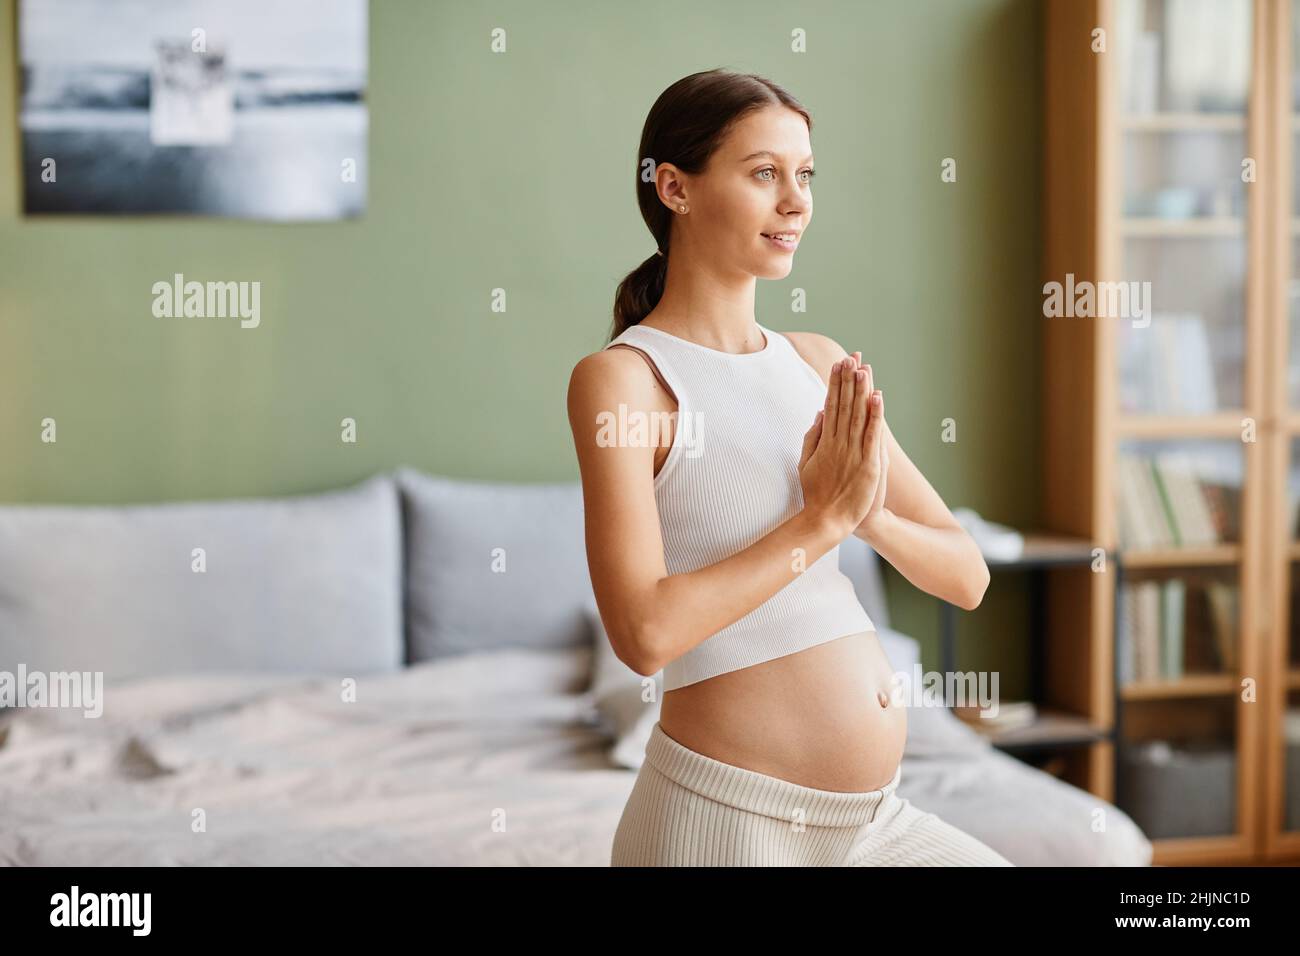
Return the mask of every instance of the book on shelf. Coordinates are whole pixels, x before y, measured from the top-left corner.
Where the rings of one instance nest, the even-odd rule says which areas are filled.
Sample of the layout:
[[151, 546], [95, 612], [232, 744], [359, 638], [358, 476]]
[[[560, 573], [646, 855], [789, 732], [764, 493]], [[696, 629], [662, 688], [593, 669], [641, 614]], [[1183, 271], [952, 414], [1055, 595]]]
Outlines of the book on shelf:
[[1119, 596], [1118, 677], [1121, 684], [1178, 679], [1193, 673], [1236, 673], [1238, 665], [1235, 635], [1239, 608], [1238, 589], [1233, 585], [1221, 582], [1188, 582], [1178, 577], [1160, 581], [1143, 580], [1123, 585]]
[[1178, 543], [1185, 546], [1214, 545], [1221, 540], [1212, 509], [1204, 491], [1211, 484], [1198, 478], [1194, 464], [1184, 452], [1168, 451], [1154, 457], [1150, 463], [1158, 485], [1164, 492], [1169, 520]]
[[1239, 611], [1239, 592], [1236, 587], [1218, 582], [1211, 582], [1206, 589], [1206, 594], [1210, 607], [1213, 623], [1212, 629], [1217, 651], [1223, 663], [1223, 669], [1235, 674], [1238, 666], [1237, 653], [1237, 644], [1234, 637]]
[[1134, 549], [1143, 547], [1144, 534], [1143, 527], [1144, 519], [1132, 472], [1133, 456], [1120, 454], [1116, 463], [1117, 488], [1118, 492], [1117, 499], [1118, 543], [1121, 549]]
[[1150, 470], [1152, 481], [1160, 506], [1160, 512], [1164, 517], [1168, 531], [1168, 538], [1173, 545], [1181, 547], [1185, 543], [1180, 530], [1180, 524], [1176, 519], [1170, 492], [1167, 487], [1157, 460], [1153, 457], [1146, 460], [1147, 466]]
[[1169, 546], [1174, 543], [1154, 479], [1146, 460], [1136, 455], [1120, 454], [1117, 460], [1117, 475], [1119, 486], [1119, 535], [1122, 548], [1145, 549]]
[[1136, 327], [1129, 323], [1119, 324], [1119, 386], [1121, 407], [1127, 411], [1141, 413], [1189, 415], [1212, 414], [1218, 410], [1217, 386], [1207, 325], [1200, 313], [1178, 313], [1154, 312], [1148, 326]]
[[1121, 687], [1137, 681], [1136, 645], [1135, 635], [1139, 632], [1136, 620], [1136, 585], [1128, 585], [1120, 588], [1119, 599], [1117, 663], [1118, 679]]
[[1183, 657], [1185, 632], [1184, 613], [1186, 597], [1186, 585], [1184, 580], [1173, 578], [1160, 583], [1161, 615], [1160, 643], [1161, 647], [1162, 676], [1167, 679], [1176, 679], [1183, 676]]
[[1241, 541], [1241, 499], [1242, 491], [1240, 485], [1203, 481], [1201, 485], [1201, 490], [1211, 510], [1211, 515], [1219, 541]]
[[999, 734], [1009, 730], [1032, 726], [1038, 718], [1038, 707], [1031, 701], [999, 702], [996, 709], [977, 706], [958, 706], [953, 708], [953, 713], [977, 731], [988, 734]]
[[[1230, 643], [1230, 633], [1221, 640], [1216, 629], [1221, 625], [1215, 621], [1211, 606], [1208, 587], [1228, 587], [1215, 583], [1211, 585], [1203, 584], [1189, 589], [1184, 608], [1185, 633], [1183, 666], [1186, 673], [1226, 673], [1230, 662], [1221, 649], [1224, 642]], [[1226, 621], [1224, 627], [1230, 626]]]
[[1159, 583], [1147, 581], [1137, 586], [1137, 616], [1138, 630], [1135, 635], [1137, 646], [1137, 679], [1142, 681], [1156, 679], [1160, 672], [1160, 660], [1157, 654], [1160, 596]]
[[1190, 457], [1179, 451], [1168, 451], [1149, 456], [1120, 453], [1117, 461], [1119, 538], [1122, 549], [1145, 549], [1214, 545], [1226, 540], [1235, 540], [1240, 489], [1200, 479]]

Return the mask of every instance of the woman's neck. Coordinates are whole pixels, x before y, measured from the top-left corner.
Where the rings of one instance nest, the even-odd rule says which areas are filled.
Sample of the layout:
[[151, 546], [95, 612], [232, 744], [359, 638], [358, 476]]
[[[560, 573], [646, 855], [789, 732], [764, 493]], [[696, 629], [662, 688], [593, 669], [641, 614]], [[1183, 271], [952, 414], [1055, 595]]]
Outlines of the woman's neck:
[[645, 319], [649, 325], [717, 350], [740, 353], [762, 349], [763, 337], [757, 326], [754, 303], [756, 279], [751, 273], [730, 281], [695, 269], [685, 274], [673, 270], [670, 259], [670, 268], [661, 300]]

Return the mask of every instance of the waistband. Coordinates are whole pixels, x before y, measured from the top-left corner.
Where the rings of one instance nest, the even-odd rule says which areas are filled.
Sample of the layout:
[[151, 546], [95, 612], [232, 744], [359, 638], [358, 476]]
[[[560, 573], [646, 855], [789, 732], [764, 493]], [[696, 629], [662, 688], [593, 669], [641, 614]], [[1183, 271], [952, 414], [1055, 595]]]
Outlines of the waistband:
[[880, 789], [868, 791], [830, 791], [807, 787], [779, 778], [723, 762], [690, 749], [669, 736], [656, 720], [646, 750], [646, 761], [670, 779], [696, 793], [728, 806], [762, 814], [787, 822], [798, 819], [809, 825], [840, 827], [860, 826], [873, 820], [881, 808], [894, 794], [901, 779], [901, 762], [890, 782]]

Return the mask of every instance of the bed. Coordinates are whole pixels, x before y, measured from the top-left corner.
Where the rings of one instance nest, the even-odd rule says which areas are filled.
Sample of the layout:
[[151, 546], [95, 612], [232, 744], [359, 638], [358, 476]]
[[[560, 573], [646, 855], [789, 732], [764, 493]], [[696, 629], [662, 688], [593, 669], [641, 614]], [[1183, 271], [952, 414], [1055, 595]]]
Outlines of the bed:
[[[10, 865], [270, 865], [607, 866], [614, 830], [636, 775], [635, 757], [653, 714], [620, 722], [599, 667], [610, 659], [593, 624], [589, 580], [574, 581], [573, 561], [583, 561], [577, 485], [520, 486], [450, 481], [407, 471], [314, 499], [92, 509], [5, 506], [0, 513], [0, 670], [77, 668], [105, 673], [105, 707], [97, 718], [71, 707], [0, 708], [0, 862]], [[912, 708], [899, 794], [981, 839], [1019, 865], [1148, 865], [1152, 846], [1128, 817], [1112, 805], [997, 751], [944, 709]], [[917, 642], [889, 628], [878, 575], [866, 546], [841, 555], [841, 566], [868, 600], [894, 667], [911, 670]], [[224, 542], [205, 551], [211, 568], [233, 560], [242, 571], [194, 584], [193, 541]], [[466, 553], [491, 561], [496, 547], [508, 553], [512, 569], [489, 580], [465, 575]], [[134, 596], [121, 577], [152, 582], [146, 598]], [[65, 556], [75, 551], [91, 570], [75, 571]], [[294, 560], [312, 563], [311, 574], [283, 568]], [[50, 558], [30, 561], [34, 536]], [[306, 625], [286, 633], [297, 607]], [[95, 562], [96, 540], [113, 559]], [[318, 509], [352, 509], [342, 520]], [[238, 534], [245, 520], [264, 531]]]

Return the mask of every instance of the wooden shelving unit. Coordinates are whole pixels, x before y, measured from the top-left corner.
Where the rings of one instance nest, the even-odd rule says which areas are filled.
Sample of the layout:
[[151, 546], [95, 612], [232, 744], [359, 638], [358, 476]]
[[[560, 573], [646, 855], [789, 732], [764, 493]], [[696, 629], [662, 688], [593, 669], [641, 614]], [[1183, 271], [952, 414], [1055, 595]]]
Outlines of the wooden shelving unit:
[[[1051, 533], [1076, 536], [1117, 557], [1100, 572], [1049, 571], [1045, 612], [1052, 634], [1044, 663], [1045, 699], [1099, 734], [1076, 749], [1069, 779], [1128, 811], [1120, 796], [1155, 792], [1144, 766], [1120, 788], [1121, 756], [1163, 741], [1192, 754], [1197, 744], [1213, 745], [1231, 769], [1229, 815], [1222, 829], [1160, 835], [1155, 841], [1157, 864], [1252, 864], [1300, 860], [1300, 814], [1285, 812], [1300, 796], [1288, 791], [1284, 716], [1300, 707], [1300, 656], [1292, 646], [1290, 617], [1300, 559], [1293, 509], [1300, 469], [1300, 343], [1291, 342], [1291, 311], [1300, 319], [1300, 212], [1293, 195], [1300, 138], [1300, 73], [1293, 41], [1294, 0], [1257, 0], [1248, 6], [1194, 7], [1161, 0], [1047, 0], [1045, 31], [1044, 283], [1151, 282], [1152, 329], [1173, 313], [1197, 318], [1209, 339], [1214, 399], [1182, 410], [1188, 389], [1135, 387], [1134, 336], [1125, 317], [1044, 317], [1044, 523]], [[1122, 681], [1118, 665], [1133, 628], [1120, 597], [1143, 582], [1236, 590], [1235, 632], [1229, 673], [1168, 670]], [[1206, 545], [1138, 544], [1133, 530], [1132, 460], [1156, 461], [1166, 450], [1226, 457], [1235, 464], [1232, 504], [1233, 531]], [[1150, 361], [1183, 372], [1163, 337], [1143, 340]], [[1243, 66], [1240, 103], [1232, 101], [1233, 63]], [[1193, 64], [1215, 50], [1214, 76]], [[1252, 158], [1255, 178], [1243, 178], [1240, 163]], [[1191, 648], [1192, 624], [1177, 639]]]

